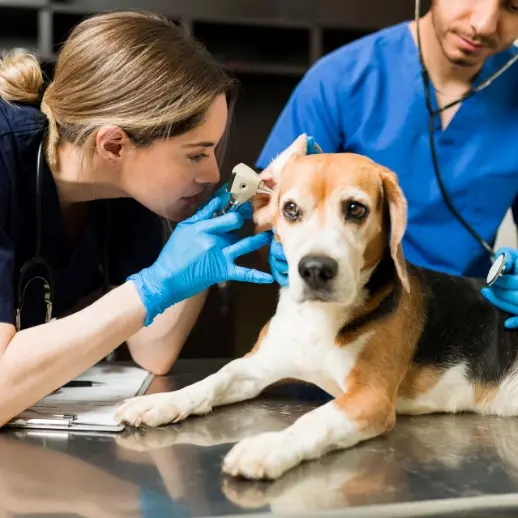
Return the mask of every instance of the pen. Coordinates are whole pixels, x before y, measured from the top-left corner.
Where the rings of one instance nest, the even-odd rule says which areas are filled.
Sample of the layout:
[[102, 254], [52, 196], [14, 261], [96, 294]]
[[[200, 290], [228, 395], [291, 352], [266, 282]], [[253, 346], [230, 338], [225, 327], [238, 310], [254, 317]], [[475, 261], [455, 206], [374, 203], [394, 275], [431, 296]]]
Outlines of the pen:
[[62, 386], [65, 387], [91, 387], [97, 385], [102, 385], [102, 383], [101, 382], [97, 382], [86, 380], [73, 380]]

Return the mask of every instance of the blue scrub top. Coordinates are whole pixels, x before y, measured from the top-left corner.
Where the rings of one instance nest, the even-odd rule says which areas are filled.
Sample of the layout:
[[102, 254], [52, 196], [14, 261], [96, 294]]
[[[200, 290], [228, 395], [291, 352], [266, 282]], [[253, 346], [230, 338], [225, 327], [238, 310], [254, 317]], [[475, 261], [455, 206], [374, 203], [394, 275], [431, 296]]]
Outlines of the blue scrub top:
[[[69, 248], [55, 183], [45, 161], [42, 168], [42, 255], [53, 269], [55, 284], [53, 316], [59, 317], [69, 310], [81, 299], [102, 287], [104, 276], [101, 271], [104, 264], [109, 265], [106, 279], [110, 285], [121, 285], [128, 276], [153, 263], [159, 255], [164, 239], [164, 227], [160, 218], [130, 198], [91, 201], [91, 209], [83, 234], [74, 249]], [[0, 99], [0, 322], [15, 324], [16, 286], [20, 269], [24, 263], [34, 255], [36, 240], [36, 169], [38, 148], [47, 128], [47, 118], [35, 105], [9, 104]], [[28, 290], [25, 305], [38, 309], [42, 308], [41, 293], [31, 299], [32, 293]], [[40, 324], [41, 311], [35, 311], [39, 316], [33, 319], [24, 317], [25, 327]], [[108, 260], [103, 259], [106, 252]]]
[[[414, 264], [457, 275], [485, 276], [490, 265], [488, 254], [458, 221], [444, 203], [434, 172], [428, 138], [428, 119], [417, 49], [407, 21], [354, 41], [321, 58], [308, 72], [296, 88], [277, 121], [257, 161], [257, 167], [263, 169], [302, 133], [312, 135], [325, 152], [352, 152], [365, 155], [396, 172], [409, 205], [407, 232], [403, 242], [406, 258]], [[515, 64], [489, 86], [463, 103], [446, 129], [442, 131], [438, 117], [436, 127], [436, 145], [441, 175], [455, 207], [486, 241], [493, 245], [499, 225], [518, 194], [518, 64]], [[518, 49], [514, 47], [488, 59], [474, 84], [479, 84], [505, 63]], [[515, 205], [514, 212], [516, 222], [518, 213]]]

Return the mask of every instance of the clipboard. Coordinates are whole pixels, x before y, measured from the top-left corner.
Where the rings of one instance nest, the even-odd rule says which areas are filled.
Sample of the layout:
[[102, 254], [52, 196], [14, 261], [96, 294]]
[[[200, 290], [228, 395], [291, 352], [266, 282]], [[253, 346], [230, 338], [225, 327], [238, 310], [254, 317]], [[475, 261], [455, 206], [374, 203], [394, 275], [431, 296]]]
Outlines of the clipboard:
[[43, 399], [8, 422], [5, 426], [11, 428], [59, 430], [85, 432], [119, 432], [125, 429], [125, 424], [119, 424], [115, 418], [115, 413], [120, 404], [126, 399], [144, 394], [147, 390], [154, 376], [147, 371], [135, 366], [112, 363], [95, 365], [75, 380], [93, 381], [94, 385], [90, 387], [63, 387]]

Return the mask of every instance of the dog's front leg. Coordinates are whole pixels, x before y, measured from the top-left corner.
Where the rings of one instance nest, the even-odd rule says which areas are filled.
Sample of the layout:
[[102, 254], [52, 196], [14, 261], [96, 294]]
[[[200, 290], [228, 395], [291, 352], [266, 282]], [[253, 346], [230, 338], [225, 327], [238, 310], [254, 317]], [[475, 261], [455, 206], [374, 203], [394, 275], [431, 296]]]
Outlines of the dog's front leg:
[[193, 414], [199, 415], [208, 413], [215, 406], [224, 405], [246, 400], [255, 397], [268, 386], [286, 377], [289, 367], [261, 350], [230, 362], [217, 372], [198, 382], [177, 391], [142, 396], [129, 399], [120, 406], [117, 412], [117, 419], [132, 426], [148, 426], [152, 427], [180, 421]]
[[366, 386], [351, 391], [301, 417], [291, 426], [281, 431], [264, 433], [241, 441], [232, 448], [225, 458], [223, 464], [223, 471], [229, 475], [240, 476], [251, 479], [275, 479], [304, 460], [316, 459], [331, 451], [351, 447], [359, 442], [379, 435], [391, 429], [395, 423], [395, 409], [393, 401], [389, 398], [385, 389]]

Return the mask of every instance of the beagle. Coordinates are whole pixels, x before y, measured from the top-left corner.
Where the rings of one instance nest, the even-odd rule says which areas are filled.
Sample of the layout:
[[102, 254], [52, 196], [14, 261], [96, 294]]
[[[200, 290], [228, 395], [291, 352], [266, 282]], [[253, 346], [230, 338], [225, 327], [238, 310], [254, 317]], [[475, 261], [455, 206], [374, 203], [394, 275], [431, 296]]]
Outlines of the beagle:
[[304, 460], [318, 458], [333, 450], [347, 448], [390, 431], [395, 426], [396, 414], [417, 414], [466, 411], [503, 416], [518, 416], [518, 334], [503, 328], [507, 314], [494, 307], [480, 295], [482, 281], [452, 276], [413, 266], [404, 259], [401, 242], [406, 228], [407, 208], [396, 174], [363, 156], [348, 153], [306, 155], [307, 136], [302, 135], [267, 168], [277, 182], [272, 196], [255, 199], [254, 219], [259, 228], [273, 225], [285, 251], [289, 267], [289, 286], [281, 288], [276, 313], [262, 329], [253, 350], [203, 380], [178, 391], [138, 397], [124, 402], [118, 410], [118, 420], [133, 426], [147, 425], [153, 427], [210, 412], [213, 407], [257, 397], [264, 388], [285, 379], [297, 379], [317, 385], [334, 398], [304, 415], [282, 431], [267, 432], [241, 440], [229, 452], [222, 463], [225, 474], [253, 479], [275, 479]]

